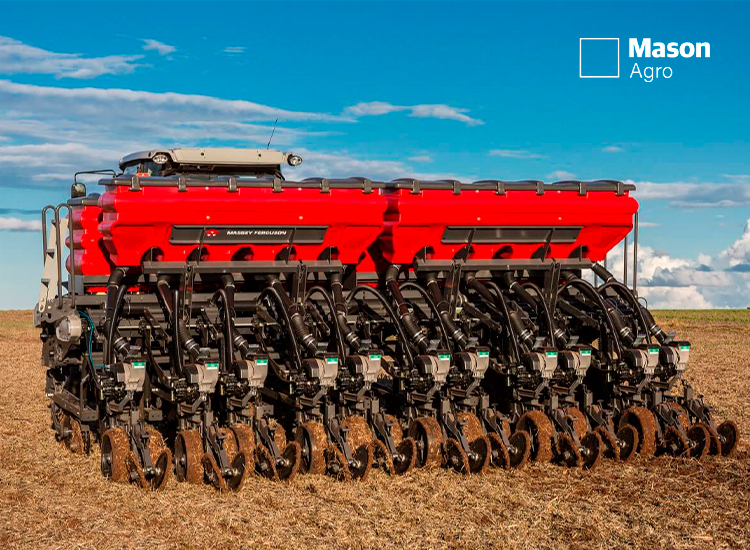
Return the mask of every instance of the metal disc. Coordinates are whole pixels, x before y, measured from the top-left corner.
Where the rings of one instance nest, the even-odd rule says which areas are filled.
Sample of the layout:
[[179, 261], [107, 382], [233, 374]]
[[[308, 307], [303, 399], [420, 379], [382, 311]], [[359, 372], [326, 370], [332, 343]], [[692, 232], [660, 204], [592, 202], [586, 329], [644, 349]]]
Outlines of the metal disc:
[[146, 488], [149, 486], [148, 481], [145, 476], [139, 459], [134, 452], [130, 451], [126, 459], [126, 466], [128, 470], [128, 480], [132, 483], [136, 483], [142, 488]]
[[582, 457], [578, 446], [570, 436], [566, 434], [561, 434], [558, 436], [557, 447], [557, 453], [556, 460], [560, 463], [568, 467], [580, 467], [582, 464]]
[[255, 450], [254, 464], [255, 466], [255, 473], [268, 479], [274, 480], [278, 480], [279, 478], [276, 468], [275, 462], [272, 455], [264, 445], [256, 445]]
[[349, 466], [343, 453], [334, 445], [330, 445], [326, 450], [326, 472], [340, 481], [351, 481], [352, 478]]
[[245, 455], [245, 462], [244, 467], [247, 472], [253, 472], [254, 470], [255, 444], [253, 431], [251, 427], [246, 424], [237, 423], [233, 425], [231, 429], [234, 435], [237, 445], [238, 451]]
[[604, 452], [605, 445], [598, 433], [594, 431], [590, 431], [579, 440], [583, 449], [581, 452], [583, 463], [582, 465], [584, 469], [593, 469], [600, 461]]
[[276, 465], [276, 469], [279, 479], [288, 481], [292, 481], [299, 470], [302, 461], [301, 458], [301, 446], [296, 442], [289, 442], [282, 451], [282, 462]]
[[603, 426], [599, 426], [593, 430], [593, 431], [599, 435], [603, 443], [603, 457], [616, 461], [620, 461], [620, 447], [618, 443], [616, 434]]
[[476, 474], [480, 474], [485, 472], [489, 466], [491, 458], [491, 444], [489, 438], [484, 435], [473, 440], [469, 445], [471, 452], [469, 458], [469, 464], [470, 472]]
[[563, 411], [566, 415], [571, 416], [573, 420], [573, 427], [576, 434], [577, 438], [581, 439], [589, 430], [588, 422], [585, 415], [576, 407], [570, 406], [563, 408]]
[[147, 426], [146, 430], [149, 435], [149, 452], [155, 472], [147, 477], [151, 489], [158, 490], [164, 488], [171, 477], [173, 468], [172, 459], [172, 453], [165, 443], [162, 435], [157, 429], [152, 426]]
[[241, 490], [246, 479], [248, 470], [247, 465], [247, 459], [245, 453], [241, 451], [236, 453], [231, 463], [232, 473], [233, 474], [226, 479], [226, 484], [229, 489], [234, 492]]
[[726, 421], [717, 427], [717, 431], [720, 437], [721, 445], [721, 452], [722, 456], [729, 457], [735, 453], [739, 440], [739, 431], [736, 425], [733, 421]]
[[702, 459], [708, 455], [710, 448], [711, 437], [708, 429], [703, 424], [699, 423], [693, 426], [686, 432], [689, 440], [689, 449], [688, 453], [691, 458]]
[[663, 446], [664, 452], [676, 456], [683, 456], [688, 450], [689, 446], [687, 438], [676, 428], [673, 426], [668, 426], [664, 432], [664, 444]]
[[468, 456], [461, 447], [460, 443], [453, 438], [446, 439], [445, 448], [445, 456], [448, 467], [462, 474], [470, 474], [470, 465]]
[[373, 465], [378, 468], [379, 468], [389, 475], [394, 475], [395, 471], [393, 459], [387, 449], [386, 445], [381, 440], [373, 440], [370, 445], [373, 453]]
[[226, 480], [224, 478], [214, 457], [208, 453], [205, 453], [202, 460], [204, 471], [205, 480], [221, 492], [225, 492], [227, 488]]
[[295, 441], [300, 445], [302, 459], [300, 464], [300, 468], [304, 473], [317, 474], [324, 474], [326, 465], [325, 462], [325, 450], [328, 445], [326, 430], [322, 423], [313, 421], [308, 421], [297, 428], [295, 434]]
[[617, 443], [620, 461], [629, 462], [635, 457], [639, 444], [639, 435], [637, 429], [633, 426], [629, 424], [624, 424], [617, 432]]
[[410, 437], [403, 438], [397, 445], [396, 450], [398, 456], [394, 455], [393, 459], [394, 463], [394, 470], [396, 474], [401, 475], [405, 474], [416, 467], [416, 462], [418, 451], [416, 441]]
[[509, 437], [510, 448], [508, 449], [510, 458], [510, 466], [514, 468], [522, 468], [529, 462], [531, 454], [532, 444], [532, 438], [530, 434], [524, 430], [517, 430]]
[[373, 449], [371, 445], [372, 441], [365, 445], [361, 445], [352, 453], [353, 463], [350, 467], [352, 478], [356, 480], [365, 481], [368, 476], [373, 464], [374, 457], [373, 453]]
[[85, 450], [84, 442], [80, 423], [77, 419], [66, 413], [63, 417], [62, 425], [68, 436], [64, 438], [64, 442], [67, 449], [74, 454], [84, 454]]
[[510, 469], [511, 464], [509, 451], [500, 435], [496, 433], [489, 433], [488, 436], [491, 446], [491, 460], [490, 462], [492, 466], [504, 469]]

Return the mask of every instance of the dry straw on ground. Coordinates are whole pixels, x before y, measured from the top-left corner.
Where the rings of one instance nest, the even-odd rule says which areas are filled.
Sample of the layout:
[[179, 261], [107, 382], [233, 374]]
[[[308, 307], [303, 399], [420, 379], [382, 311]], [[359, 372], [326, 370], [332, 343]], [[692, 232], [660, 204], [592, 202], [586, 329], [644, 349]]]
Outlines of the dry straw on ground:
[[484, 476], [463, 477], [444, 471], [421, 472], [392, 480], [378, 472], [363, 484], [343, 484], [322, 477], [304, 476], [288, 484], [251, 479], [240, 494], [218, 494], [209, 487], [193, 487], [173, 482], [160, 494], [106, 482], [98, 472], [98, 450], [89, 457], [70, 456], [52, 437], [43, 390], [44, 373], [39, 364], [40, 346], [29, 312], [0, 312], [0, 548], [69, 549], [164, 548], [271, 549], [302, 548], [578, 548], [582, 549], [653, 548], [750, 548], [750, 349], [750, 314], [663, 314], [666, 326], [692, 340], [694, 352], [687, 376], [715, 407], [718, 417], [736, 419], [744, 439], [734, 460], [708, 459], [703, 462], [663, 458], [621, 465], [606, 461], [593, 472], [572, 471], [549, 465], [534, 465], [522, 471], [494, 471]]

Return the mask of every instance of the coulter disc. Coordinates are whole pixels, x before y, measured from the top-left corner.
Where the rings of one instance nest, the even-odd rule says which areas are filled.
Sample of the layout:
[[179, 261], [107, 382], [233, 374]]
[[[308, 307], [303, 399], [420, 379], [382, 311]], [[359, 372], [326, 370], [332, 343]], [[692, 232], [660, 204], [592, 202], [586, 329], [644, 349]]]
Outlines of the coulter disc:
[[519, 420], [516, 429], [526, 431], [532, 437], [531, 459], [540, 462], [549, 462], [552, 458], [553, 454], [552, 449], [552, 438], [554, 433], [554, 429], [550, 419], [541, 411], [534, 410], [524, 413]]
[[620, 447], [617, 440], [617, 436], [605, 427], [603, 426], [599, 426], [593, 430], [593, 431], [599, 435], [603, 444], [603, 456], [606, 458], [615, 460], [616, 462], [620, 460]]
[[656, 451], [656, 420], [652, 412], [643, 407], [635, 406], [624, 411], [619, 422], [619, 428], [622, 428], [626, 423], [634, 426], [638, 433], [639, 441], [637, 451], [641, 456], [648, 457], [653, 456]]
[[441, 452], [442, 436], [442, 431], [436, 419], [431, 417], [422, 416], [413, 420], [409, 428], [409, 437], [413, 438], [417, 444], [417, 451], [416, 466], [419, 468], [424, 468], [428, 469], [440, 466], [442, 462]]
[[103, 476], [116, 482], [123, 482], [128, 480], [128, 469], [126, 464], [126, 460], [130, 450], [129, 437], [123, 429], [119, 428], [110, 428], [103, 433], [101, 440], [101, 458], [100, 465]]
[[324, 474], [326, 468], [325, 453], [328, 443], [325, 427], [321, 422], [309, 421], [304, 423], [296, 429], [295, 440], [300, 446], [302, 459], [300, 463], [300, 468], [303, 473], [318, 474]]

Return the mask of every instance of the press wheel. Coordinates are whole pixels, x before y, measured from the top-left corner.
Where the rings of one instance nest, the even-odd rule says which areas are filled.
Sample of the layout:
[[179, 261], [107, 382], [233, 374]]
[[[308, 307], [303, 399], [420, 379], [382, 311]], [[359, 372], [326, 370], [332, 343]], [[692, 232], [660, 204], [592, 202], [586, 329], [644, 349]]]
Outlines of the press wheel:
[[516, 429], [526, 431], [532, 437], [531, 459], [540, 462], [549, 462], [552, 458], [553, 454], [552, 447], [552, 440], [554, 433], [554, 429], [552, 424], [548, 417], [541, 411], [534, 410], [524, 413], [519, 420]]
[[440, 466], [442, 462], [441, 452], [442, 436], [442, 431], [436, 419], [431, 417], [422, 416], [413, 420], [409, 428], [409, 437], [413, 438], [417, 445], [417, 450], [416, 467], [428, 469]]
[[128, 469], [126, 464], [126, 460], [130, 452], [130, 444], [128, 435], [122, 428], [110, 428], [103, 433], [100, 446], [101, 452], [100, 466], [103, 476], [116, 482], [123, 482], [128, 480]]
[[638, 446], [637, 451], [641, 456], [648, 457], [653, 456], [656, 451], [656, 420], [653, 414], [648, 409], [638, 406], [634, 406], [624, 411], [619, 422], [619, 428], [622, 428], [626, 423], [631, 425], [638, 431]]
[[234, 435], [237, 445], [238, 451], [245, 456], [245, 462], [244, 467], [247, 472], [254, 472], [255, 443], [253, 431], [251, 427], [245, 424], [238, 423], [233, 425], [231, 429]]
[[199, 484], [203, 483], [204, 477], [203, 454], [204, 454], [202, 438], [200, 434], [197, 430], [182, 430], [178, 434], [175, 440], [175, 468], [178, 481], [186, 481], [192, 484]]
[[302, 459], [300, 463], [300, 468], [303, 473], [318, 474], [324, 474], [326, 469], [325, 456], [325, 450], [328, 445], [328, 441], [325, 428], [322, 423], [314, 421], [308, 421], [299, 426], [296, 430], [295, 437], [295, 441], [300, 445]]

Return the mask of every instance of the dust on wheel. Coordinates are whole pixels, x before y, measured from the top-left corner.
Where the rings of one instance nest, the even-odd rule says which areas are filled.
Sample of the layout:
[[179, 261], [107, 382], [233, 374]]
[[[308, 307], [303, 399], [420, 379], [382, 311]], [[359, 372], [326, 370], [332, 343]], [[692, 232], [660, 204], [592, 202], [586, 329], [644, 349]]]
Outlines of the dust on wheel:
[[652, 412], [643, 407], [635, 406], [624, 411], [620, 419], [619, 428], [622, 428], [626, 423], [631, 425], [638, 431], [638, 446], [637, 451], [641, 456], [648, 457], [653, 456], [656, 451], [656, 420]]
[[554, 429], [550, 420], [542, 411], [528, 411], [521, 416], [517, 425], [517, 430], [522, 430], [527, 432], [532, 438], [532, 444], [530, 456], [531, 460], [542, 462], [548, 462], [553, 458], [552, 445], [552, 440], [554, 433]]
[[557, 447], [557, 455], [556, 460], [563, 465], [571, 468], [580, 467], [583, 462], [580, 450], [579, 449], [573, 438], [566, 434], [562, 434], [558, 436]]
[[278, 480], [279, 478], [277, 471], [275, 462], [272, 455], [263, 444], [255, 446], [255, 458], [254, 456], [255, 473], [262, 477], [273, 480]]
[[203, 455], [203, 445], [200, 433], [196, 430], [182, 430], [177, 436], [175, 442], [175, 470], [178, 481], [185, 481], [192, 484], [199, 484], [203, 483], [204, 476]]
[[620, 448], [617, 437], [612, 431], [603, 426], [598, 426], [593, 431], [599, 435], [603, 445], [603, 457], [614, 460], [616, 462], [620, 460]]
[[442, 460], [441, 456], [442, 438], [442, 431], [436, 419], [423, 416], [413, 420], [409, 428], [409, 436], [415, 440], [417, 447], [416, 467], [421, 468], [432, 468], [440, 466]]
[[452, 438], [446, 440], [445, 449], [445, 457], [448, 467], [461, 474], [470, 474], [470, 463], [467, 453], [462, 448], [459, 442]]
[[509, 451], [500, 434], [496, 433], [490, 433], [488, 436], [491, 446], [491, 460], [490, 462], [492, 466], [504, 469], [510, 469], [511, 466], [510, 455]]
[[370, 445], [372, 449], [373, 457], [373, 466], [374, 466], [382, 470], [390, 476], [396, 475], [393, 459], [387, 449], [386, 445], [381, 440], [373, 440]]
[[325, 450], [328, 446], [328, 442], [325, 428], [321, 422], [309, 421], [298, 427], [295, 433], [295, 441], [301, 446], [301, 457], [300, 468], [303, 473], [318, 474], [324, 474], [326, 466], [325, 459]]
[[117, 428], [110, 428], [103, 433], [101, 441], [101, 456], [100, 465], [103, 476], [116, 482], [122, 482], [127, 481], [129, 473], [126, 462], [128, 456], [130, 452], [129, 437], [123, 429]]

